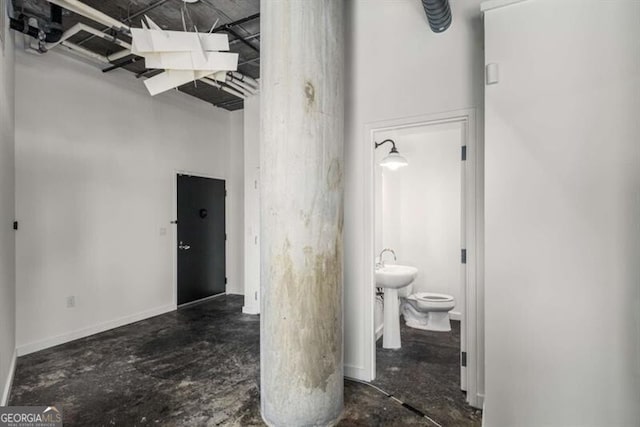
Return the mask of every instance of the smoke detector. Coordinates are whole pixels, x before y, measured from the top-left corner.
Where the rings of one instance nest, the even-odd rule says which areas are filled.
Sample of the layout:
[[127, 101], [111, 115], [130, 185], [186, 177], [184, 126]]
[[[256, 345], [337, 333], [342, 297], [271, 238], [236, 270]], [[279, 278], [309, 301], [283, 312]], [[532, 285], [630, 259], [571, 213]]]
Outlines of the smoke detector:
[[195, 3], [199, 1], [200, 0], [183, 0], [184, 3]]

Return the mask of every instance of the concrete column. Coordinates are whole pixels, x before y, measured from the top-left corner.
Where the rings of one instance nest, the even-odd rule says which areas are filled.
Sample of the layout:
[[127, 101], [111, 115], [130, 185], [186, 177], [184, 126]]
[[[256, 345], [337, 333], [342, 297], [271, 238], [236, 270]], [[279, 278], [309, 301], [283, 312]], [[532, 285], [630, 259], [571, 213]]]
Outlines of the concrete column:
[[261, 98], [262, 125], [261, 156], [261, 407], [263, 420], [270, 426], [319, 426], [336, 424], [343, 407], [342, 245], [343, 203], [343, 0], [261, 0], [261, 6]]

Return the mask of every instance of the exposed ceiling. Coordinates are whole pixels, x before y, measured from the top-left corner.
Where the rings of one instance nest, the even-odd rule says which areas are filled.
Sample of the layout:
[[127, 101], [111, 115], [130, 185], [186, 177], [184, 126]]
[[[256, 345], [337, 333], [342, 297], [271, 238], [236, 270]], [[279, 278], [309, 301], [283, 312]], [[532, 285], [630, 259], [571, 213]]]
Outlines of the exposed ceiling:
[[[81, 0], [86, 4], [132, 27], [140, 27], [143, 15], [147, 15], [163, 29], [184, 31], [183, 16], [188, 31], [193, 31], [194, 27], [203, 32], [208, 32], [217, 20], [216, 30], [229, 34], [230, 50], [239, 54], [238, 71], [247, 76], [258, 79], [260, 70], [260, 22], [259, 18], [260, 0], [200, 0], [195, 3], [186, 3], [182, 0]], [[178, 90], [225, 109], [230, 110], [243, 109], [242, 99], [217, 88], [201, 82], [192, 82], [181, 86]], [[69, 41], [105, 57], [123, 49], [107, 40], [83, 32], [72, 37]], [[21, 14], [46, 20], [50, 19], [50, 4], [45, 0], [13, 0], [16, 18]], [[150, 77], [161, 71], [146, 69], [142, 58], [131, 55], [112, 62], [133, 73], [139, 78]], [[77, 23], [81, 22], [108, 33], [110, 29], [75, 13], [65, 10], [63, 16], [63, 26], [65, 31]], [[241, 24], [222, 29], [225, 25], [241, 20]], [[130, 37], [120, 36], [124, 40], [130, 43]], [[103, 69], [107, 70], [112, 67], [102, 65]], [[253, 16], [249, 21], [244, 19]]]

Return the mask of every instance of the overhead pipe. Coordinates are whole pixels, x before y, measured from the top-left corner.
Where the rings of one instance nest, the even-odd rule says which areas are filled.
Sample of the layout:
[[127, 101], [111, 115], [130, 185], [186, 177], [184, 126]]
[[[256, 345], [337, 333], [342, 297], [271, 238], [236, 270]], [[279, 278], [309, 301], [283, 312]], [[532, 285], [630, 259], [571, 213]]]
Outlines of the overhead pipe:
[[135, 63], [143, 60], [143, 58], [136, 56], [130, 57], [132, 58], [122, 60], [114, 63], [110, 66], [102, 70], [103, 74], [104, 73], [110, 72], [115, 70]]
[[30, 26], [25, 20], [19, 20], [14, 18], [10, 18], [10, 28], [15, 31], [23, 33], [31, 37], [38, 39], [40, 34], [40, 30], [34, 26]]
[[235, 82], [231, 80], [225, 80], [225, 84], [241, 93], [245, 94], [245, 98], [246, 97], [253, 94], [249, 92], [244, 88]]
[[224, 26], [226, 32], [235, 37], [236, 40], [238, 40], [246, 46], [258, 53], [260, 52], [258, 48], [251, 43], [240, 35], [230, 27], [228, 25]]
[[221, 84], [216, 81], [206, 77], [200, 80], [200, 81], [224, 91], [239, 98], [244, 99], [247, 97], [246, 94], [240, 92], [227, 86]]
[[247, 98], [247, 94], [244, 93], [240, 91], [234, 89], [228, 86], [222, 85], [220, 85], [220, 89], [243, 100]]
[[[239, 78], [233, 75], [232, 72], [227, 73], [225, 83], [233, 84], [241, 88], [245, 92], [251, 95], [253, 95], [257, 92], [256, 88]], [[245, 78], [247, 76], [241, 75]]]
[[235, 27], [256, 19], [260, 17], [260, 13], [256, 13], [247, 17], [222, 25], [212, 30], [213, 33], [222, 32], [226, 32], [236, 38], [232, 42], [238, 41], [242, 43], [253, 50], [259, 53], [259, 48], [255, 46], [251, 43], [245, 38], [238, 34], [233, 28]]
[[[259, 33], [255, 33], [249, 36], [244, 37], [242, 38], [246, 41], [255, 39], [260, 37], [261, 35], [260, 31]], [[232, 45], [240, 42], [240, 40], [238, 39], [234, 39], [229, 41], [229, 45]]]
[[161, 6], [169, 0], [159, 0], [127, 17], [127, 22], [131, 23], [131, 21], [137, 18], [146, 14], [152, 10], [157, 8], [157, 7]]
[[238, 66], [240, 66], [250, 64], [255, 62], [259, 62], [260, 60], [260, 56], [247, 60], [243, 61], [239, 63], [238, 62]]
[[260, 13], [256, 13], [240, 19], [223, 25], [214, 29], [213, 32], [216, 33], [214, 32], [226, 31], [227, 28], [238, 26], [243, 24], [254, 20], [259, 18], [260, 17]]
[[253, 95], [257, 93], [257, 90], [250, 86], [237, 80], [227, 77], [225, 81], [226, 84], [232, 83], [242, 89], [242, 91], [250, 95]]
[[150, 74], [155, 73], [161, 72], [161, 70], [157, 69], [145, 69], [137, 73], [136, 74], [136, 78], [147, 77], [151, 77]]
[[422, 4], [428, 19], [429, 24], [433, 32], [438, 33], [444, 32], [451, 25], [452, 17], [449, 2], [448, 0], [422, 0]]
[[132, 54], [130, 49], [124, 49], [120, 51], [112, 54], [107, 55], [106, 58], [112, 63], [117, 61]]
[[[46, 32], [43, 30], [31, 25], [29, 25], [26, 19], [20, 20], [21, 19], [10, 18], [10, 28], [14, 30], [28, 35], [43, 43], [45, 42], [50, 43], [58, 42], [61, 38], [63, 34], [62, 25], [62, 7], [51, 4], [50, 8], [51, 18], [49, 23], [49, 27]], [[5, 13], [2, 10], [0, 13]]]
[[254, 79], [239, 72], [235, 71], [231, 71], [230, 74], [235, 78], [241, 81], [246, 83], [251, 86], [256, 90], [260, 89], [259, 88], [259, 82]]

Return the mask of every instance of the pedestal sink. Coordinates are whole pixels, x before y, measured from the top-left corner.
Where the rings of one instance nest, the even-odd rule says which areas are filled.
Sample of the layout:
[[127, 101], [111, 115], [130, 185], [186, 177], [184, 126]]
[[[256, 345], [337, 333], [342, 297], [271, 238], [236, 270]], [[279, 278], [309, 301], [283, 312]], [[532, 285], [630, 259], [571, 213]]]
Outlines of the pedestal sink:
[[418, 272], [417, 268], [411, 266], [395, 265], [384, 265], [376, 268], [375, 273], [375, 286], [384, 288], [384, 312], [383, 335], [383, 348], [390, 349], [397, 349], [401, 348], [398, 290], [412, 283]]

